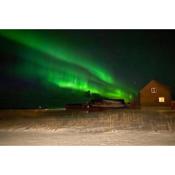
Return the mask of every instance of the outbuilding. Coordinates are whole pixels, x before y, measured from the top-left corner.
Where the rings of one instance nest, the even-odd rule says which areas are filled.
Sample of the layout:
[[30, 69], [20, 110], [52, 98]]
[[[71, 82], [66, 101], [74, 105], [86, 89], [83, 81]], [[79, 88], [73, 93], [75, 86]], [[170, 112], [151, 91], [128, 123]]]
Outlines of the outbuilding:
[[171, 91], [169, 87], [155, 80], [153, 80], [151, 81], [141, 89], [139, 94], [140, 104], [142, 106], [170, 106], [171, 104], [172, 97], [171, 96]]

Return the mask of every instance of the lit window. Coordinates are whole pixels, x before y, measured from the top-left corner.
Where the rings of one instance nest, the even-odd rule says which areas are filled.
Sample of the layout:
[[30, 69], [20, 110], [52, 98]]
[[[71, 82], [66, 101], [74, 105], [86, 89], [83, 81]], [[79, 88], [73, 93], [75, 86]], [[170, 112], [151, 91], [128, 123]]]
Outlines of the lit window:
[[157, 91], [157, 89], [155, 88], [151, 88], [151, 93], [156, 93]]
[[161, 103], [165, 102], [165, 98], [163, 97], [159, 97], [159, 102]]

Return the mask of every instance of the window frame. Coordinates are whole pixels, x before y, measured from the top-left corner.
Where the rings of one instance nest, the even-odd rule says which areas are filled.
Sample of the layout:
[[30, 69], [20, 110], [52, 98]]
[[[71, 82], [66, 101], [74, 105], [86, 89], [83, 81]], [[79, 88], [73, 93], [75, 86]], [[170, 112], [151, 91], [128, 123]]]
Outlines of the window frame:
[[155, 94], [156, 92], [157, 94], [157, 88], [153, 87], [152, 89], [151, 87], [151, 93]]

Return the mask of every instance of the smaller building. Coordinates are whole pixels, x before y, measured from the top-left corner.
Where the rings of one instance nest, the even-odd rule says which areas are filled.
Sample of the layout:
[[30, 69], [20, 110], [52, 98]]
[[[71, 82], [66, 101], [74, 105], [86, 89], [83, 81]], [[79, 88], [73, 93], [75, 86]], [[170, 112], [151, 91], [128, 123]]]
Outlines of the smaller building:
[[171, 91], [169, 87], [165, 85], [158, 82], [158, 81], [153, 80], [147, 84], [143, 89], [141, 89], [139, 94], [140, 104], [142, 106], [170, 106], [171, 104], [172, 97], [171, 96]]

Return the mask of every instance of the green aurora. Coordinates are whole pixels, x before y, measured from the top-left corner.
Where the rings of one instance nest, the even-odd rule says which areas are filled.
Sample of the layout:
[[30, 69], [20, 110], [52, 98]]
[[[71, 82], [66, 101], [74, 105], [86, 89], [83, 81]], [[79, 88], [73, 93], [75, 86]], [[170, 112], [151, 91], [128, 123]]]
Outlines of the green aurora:
[[135, 92], [134, 90], [127, 87], [121, 82], [115, 78], [107, 69], [94, 59], [87, 57], [83, 57], [77, 54], [71, 47], [64, 44], [60, 37], [60, 41], [54, 40], [54, 39], [42, 34], [35, 31], [21, 30], [1, 30], [0, 35], [6, 38], [24, 46], [24, 49], [19, 50], [18, 53], [21, 60], [19, 65], [15, 68], [17, 75], [26, 78], [39, 77], [42, 81], [43, 84], [51, 83], [61, 88], [71, 89], [85, 92], [89, 91], [92, 93], [96, 93], [109, 98], [121, 98], [128, 102], [132, 99]]

